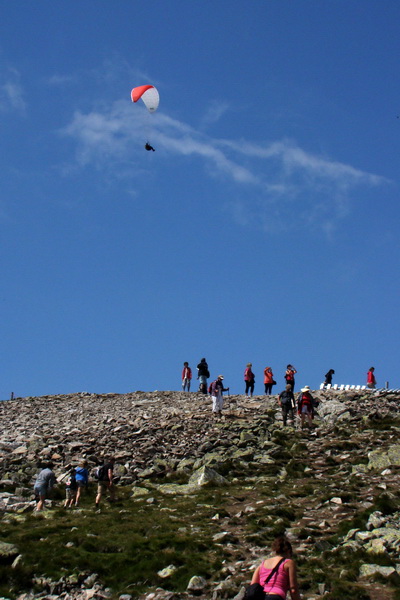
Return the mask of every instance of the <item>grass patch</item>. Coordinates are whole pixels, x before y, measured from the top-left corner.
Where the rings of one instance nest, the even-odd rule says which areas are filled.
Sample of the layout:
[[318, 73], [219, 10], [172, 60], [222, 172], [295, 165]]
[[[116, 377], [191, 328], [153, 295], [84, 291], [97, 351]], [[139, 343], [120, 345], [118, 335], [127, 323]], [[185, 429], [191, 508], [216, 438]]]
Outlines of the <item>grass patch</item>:
[[[105, 502], [101, 513], [97, 515], [88, 498], [84, 499], [82, 512], [57, 508], [42, 515], [29, 514], [23, 523], [16, 522], [5, 524], [2, 528], [2, 539], [17, 546], [23, 554], [23, 561], [17, 569], [2, 567], [0, 571], [0, 590], [3, 595], [10, 596], [28, 588], [33, 575], [58, 580], [67, 573], [98, 573], [102, 582], [117, 594], [128, 592], [136, 595], [149, 587], [161, 585], [162, 580], [156, 573], [172, 563], [177, 569], [173, 576], [168, 579], [168, 588], [174, 591], [185, 591], [189, 579], [195, 574], [210, 578], [220, 570], [224, 556], [223, 549], [212, 542], [212, 535], [215, 531], [210, 518], [217, 510], [215, 506], [197, 506], [198, 498], [169, 499], [157, 498], [154, 505], [147, 504], [145, 500], [133, 502], [129, 499], [129, 491], [121, 489], [119, 502], [109, 506]], [[208, 491], [206, 495], [218, 503], [221, 495]], [[166, 509], [160, 511], [160, 504]]]

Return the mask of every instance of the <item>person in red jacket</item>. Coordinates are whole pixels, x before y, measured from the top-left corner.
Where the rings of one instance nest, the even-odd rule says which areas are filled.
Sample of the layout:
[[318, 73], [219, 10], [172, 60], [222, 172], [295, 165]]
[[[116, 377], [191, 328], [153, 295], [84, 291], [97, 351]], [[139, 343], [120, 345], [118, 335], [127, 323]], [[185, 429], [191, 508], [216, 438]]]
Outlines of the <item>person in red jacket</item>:
[[376, 387], [376, 379], [374, 373], [374, 367], [370, 367], [370, 368], [367, 374], [367, 387], [371, 389], [375, 389]]
[[274, 385], [273, 374], [271, 367], [266, 367], [264, 370], [264, 376], [265, 394], [269, 396], [272, 392], [272, 386]]
[[294, 391], [295, 383], [295, 377], [294, 377], [297, 372], [297, 370], [290, 364], [288, 364], [287, 367], [284, 377], [286, 381], [286, 384], [290, 385], [292, 389], [292, 393]]
[[245, 390], [245, 394], [247, 397], [250, 391], [250, 396], [253, 396], [255, 380], [255, 376], [253, 372], [252, 371], [252, 363], [248, 363], [244, 372], [244, 380], [246, 385]]
[[192, 376], [192, 372], [190, 367], [189, 366], [188, 362], [184, 362], [184, 364], [182, 372], [182, 388], [184, 392], [187, 388], [188, 393], [190, 391], [190, 387]]

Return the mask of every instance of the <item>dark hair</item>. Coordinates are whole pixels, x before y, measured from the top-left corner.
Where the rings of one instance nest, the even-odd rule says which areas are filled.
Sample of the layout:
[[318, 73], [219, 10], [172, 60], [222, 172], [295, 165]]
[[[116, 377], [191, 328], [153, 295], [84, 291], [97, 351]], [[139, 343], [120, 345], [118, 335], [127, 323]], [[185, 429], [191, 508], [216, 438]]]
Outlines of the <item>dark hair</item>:
[[289, 556], [291, 557], [293, 552], [291, 544], [289, 540], [283, 535], [275, 538], [275, 539], [271, 547], [272, 551], [276, 553], [277, 555], [282, 556]]

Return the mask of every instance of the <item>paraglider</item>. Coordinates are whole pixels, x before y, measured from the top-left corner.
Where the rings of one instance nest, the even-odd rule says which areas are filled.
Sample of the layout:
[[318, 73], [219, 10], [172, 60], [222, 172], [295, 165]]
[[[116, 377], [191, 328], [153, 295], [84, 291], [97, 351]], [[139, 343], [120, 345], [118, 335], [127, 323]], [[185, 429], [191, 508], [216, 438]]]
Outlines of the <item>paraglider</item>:
[[159, 95], [158, 91], [154, 86], [150, 85], [144, 85], [133, 88], [131, 92], [131, 96], [132, 102], [136, 102], [141, 98], [149, 112], [154, 112], [157, 110], [159, 103]]
[[[131, 96], [132, 102], [136, 103], [140, 99], [141, 99], [150, 113], [154, 113], [157, 109], [159, 104], [159, 95], [158, 91], [154, 86], [150, 85], [144, 85], [133, 88], [131, 92]], [[148, 151], [155, 151], [155, 150], [147, 141], [144, 147]]]

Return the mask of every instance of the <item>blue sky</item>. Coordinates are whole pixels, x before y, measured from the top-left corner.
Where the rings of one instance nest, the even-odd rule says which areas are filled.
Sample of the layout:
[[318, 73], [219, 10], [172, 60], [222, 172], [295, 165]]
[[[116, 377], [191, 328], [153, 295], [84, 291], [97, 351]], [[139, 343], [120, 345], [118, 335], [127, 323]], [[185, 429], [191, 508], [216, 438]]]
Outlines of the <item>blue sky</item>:
[[[180, 370], [185, 359], [194, 367], [205, 356], [213, 377], [222, 372], [233, 394], [243, 392], [243, 370], [250, 360], [256, 375], [256, 393], [263, 393], [262, 368], [272, 366], [280, 392], [287, 362], [298, 369], [297, 385], [319, 386], [327, 369], [335, 368], [337, 383], [364, 384], [368, 367], [375, 366], [378, 385], [400, 386], [398, 366], [400, 86], [399, 82], [400, 4], [397, 0], [267, 1], [205, 0], [144, 2], [92, 0], [69, 2], [20, 0], [0, 3], [0, 115], [1, 341], [0, 398], [88, 391], [97, 393], [180, 389]], [[150, 116], [142, 104], [129, 101], [132, 87], [150, 83], [160, 92], [160, 109]], [[157, 149], [155, 153], [143, 150], [147, 140]]]

